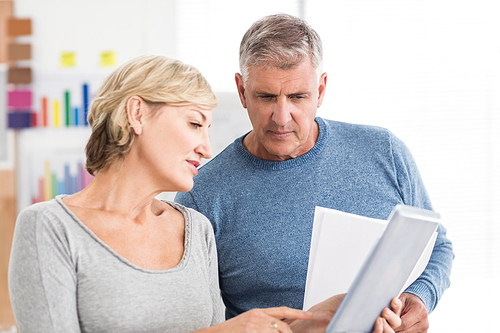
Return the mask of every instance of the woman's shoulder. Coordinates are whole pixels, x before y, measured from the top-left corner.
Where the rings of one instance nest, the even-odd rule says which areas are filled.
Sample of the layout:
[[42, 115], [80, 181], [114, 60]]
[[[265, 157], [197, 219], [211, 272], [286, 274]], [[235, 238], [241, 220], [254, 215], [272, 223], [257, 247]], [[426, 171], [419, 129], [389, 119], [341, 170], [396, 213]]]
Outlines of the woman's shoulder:
[[68, 214], [64, 209], [59, 202], [60, 198], [55, 198], [50, 200], [33, 204], [21, 210], [21, 211], [18, 215], [16, 222], [16, 229], [28, 229], [41, 228], [59, 231], [67, 227]]
[[168, 204], [179, 211], [184, 215], [188, 215], [189, 218], [196, 222], [206, 223], [210, 224], [207, 218], [201, 213], [189, 207], [180, 204], [173, 201], [163, 201], [163, 202]]
[[34, 219], [38, 219], [44, 217], [52, 212], [57, 211], [59, 205], [57, 203], [55, 199], [50, 200], [42, 202], [35, 203], [21, 210], [18, 216], [18, 221], [30, 221]]
[[212, 225], [206, 216], [196, 210], [172, 201], [163, 201], [179, 211], [183, 214], [186, 220], [186, 227], [189, 229], [196, 229], [200, 230], [204, 233], [214, 234], [213, 233]]

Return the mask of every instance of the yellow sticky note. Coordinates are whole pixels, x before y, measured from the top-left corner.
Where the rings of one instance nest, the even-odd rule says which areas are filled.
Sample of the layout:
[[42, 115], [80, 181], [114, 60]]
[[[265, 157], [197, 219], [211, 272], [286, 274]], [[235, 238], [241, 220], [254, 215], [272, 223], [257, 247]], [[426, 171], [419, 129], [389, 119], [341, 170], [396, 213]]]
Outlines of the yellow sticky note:
[[76, 63], [76, 56], [74, 52], [63, 52], [61, 55], [61, 66], [64, 67], [74, 67]]
[[101, 66], [105, 67], [109, 66], [113, 66], [116, 64], [116, 60], [115, 53], [113, 52], [102, 52], [101, 55]]

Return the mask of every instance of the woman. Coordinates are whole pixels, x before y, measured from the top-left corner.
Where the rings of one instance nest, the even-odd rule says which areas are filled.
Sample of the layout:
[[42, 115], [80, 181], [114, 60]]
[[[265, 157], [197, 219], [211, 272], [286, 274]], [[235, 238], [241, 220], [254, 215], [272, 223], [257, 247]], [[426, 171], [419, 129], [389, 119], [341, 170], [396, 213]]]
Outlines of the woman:
[[[93, 101], [88, 120], [93, 130], [86, 148], [88, 173], [96, 176], [88, 187], [73, 195], [61, 195], [50, 201], [33, 205], [20, 213], [16, 225], [9, 269], [9, 289], [16, 322], [21, 332], [179, 332], [204, 331], [231, 332], [269, 331], [292, 332], [283, 319], [295, 320], [294, 325], [303, 324], [312, 314], [289, 308], [256, 309], [224, 322], [218, 286], [217, 260], [212, 227], [208, 220], [199, 213], [174, 203], [154, 199], [162, 191], [189, 191], [202, 159], [212, 155], [208, 135], [212, 110], [217, 104], [216, 98], [207, 82], [194, 67], [160, 56], [143, 56], [130, 61], [107, 78]], [[399, 319], [392, 312], [388, 322]]]

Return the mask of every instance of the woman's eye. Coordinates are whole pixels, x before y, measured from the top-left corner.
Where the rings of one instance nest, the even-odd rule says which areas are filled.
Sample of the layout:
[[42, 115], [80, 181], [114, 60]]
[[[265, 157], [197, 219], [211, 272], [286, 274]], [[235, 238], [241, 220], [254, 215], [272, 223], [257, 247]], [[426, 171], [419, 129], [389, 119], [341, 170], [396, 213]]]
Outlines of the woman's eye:
[[199, 128], [203, 126], [202, 125], [198, 123], [190, 123], [191, 126], [195, 128]]

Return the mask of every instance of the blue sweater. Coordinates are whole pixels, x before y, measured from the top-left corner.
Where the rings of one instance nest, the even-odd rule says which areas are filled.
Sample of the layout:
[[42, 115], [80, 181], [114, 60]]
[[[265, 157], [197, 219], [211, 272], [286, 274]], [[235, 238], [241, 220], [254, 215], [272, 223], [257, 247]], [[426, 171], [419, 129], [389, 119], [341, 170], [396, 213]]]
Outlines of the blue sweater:
[[[378, 219], [387, 219], [395, 205], [401, 203], [428, 209], [432, 209], [430, 200], [410, 152], [401, 141], [388, 131], [379, 127], [357, 125], [327, 120], [317, 117], [316, 121], [320, 130], [317, 142], [309, 152], [296, 158], [283, 161], [269, 161], [260, 159], [247, 152], [242, 144], [243, 137], [238, 138], [223, 151], [202, 167], [190, 192], [177, 194], [176, 201], [186, 206], [194, 208], [208, 217], [214, 227], [219, 263], [219, 278], [227, 319], [255, 307], [288, 306], [302, 309], [315, 205]], [[439, 225], [438, 236], [430, 261], [424, 273], [405, 291], [420, 296], [430, 313], [449, 284], [453, 255], [451, 242], [446, 238], [446, 229]]]

